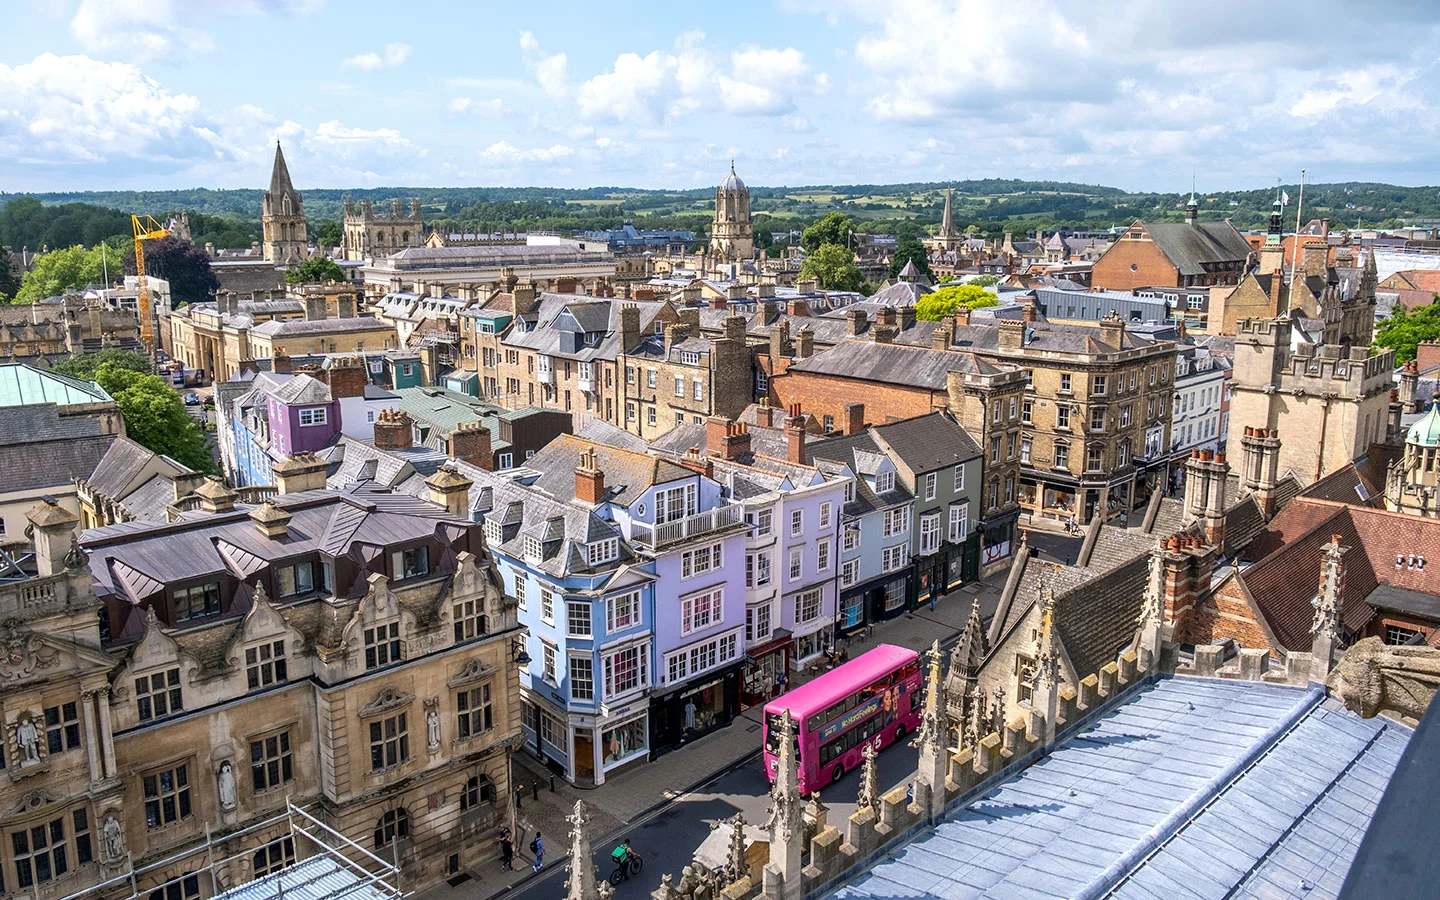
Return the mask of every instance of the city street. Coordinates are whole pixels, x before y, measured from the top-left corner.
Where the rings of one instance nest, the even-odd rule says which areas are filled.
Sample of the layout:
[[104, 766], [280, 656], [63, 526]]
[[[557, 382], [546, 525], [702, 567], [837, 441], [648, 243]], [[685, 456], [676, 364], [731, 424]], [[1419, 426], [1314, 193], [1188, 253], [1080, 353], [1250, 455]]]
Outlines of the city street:
[[[769, 787], [758, 752], [761, 739], [761, 708], [751, 708], [723, 731], [742, 760], [699, 786], [655, 808], [629, 818], [621, 808], [607, 813], [608, 797], [628, 792], [635, 777], [650, 796], [659, 798], [666, 787], [681, 788], [684, 784], [665, 784], [664, 770], [687, 751], [682, 749], [593, 791], [577, 792], [601, 818], [628, 823], [605, 835], [592, 826], [592, 849], [601, 879], [607, 877], [613, 868], [608, 855], [626, 837], [645, 862], [641, 875], [618, 886], [615, 896], [635, 900], [651, 895], [667, 872], [677, 877], [716, 823], [742, 812], [747, 822], [757, 826], [766, 820]], [[976, 594], [962, 589], [938, 601], [935, 614], [923, 608], [877, 626], [874, 639], [852, 650], [852, 655], [882, 642], [902, 644], [921, 651], [938, 636], [948, 650], [977, 596], [987, 623], [998, 602], [998, 590], [985, 586]], [[544, 871], [497, 895], [507, 900], [550, 900], [564, 893], [568, 842], [563, 834], [551, 834], [546, 838], [547, 860]], [[876, 759], [882, 792], [912, 780], [918, 753], [907, 741], [889, 747]], [[831, 824], [842, 823], [855, 809], [861, 773], [853, 771], [821, 792]], [[480, 900], [488, 895], [480, 882], [468, 883], [438, 895]], [[517, 866], [529, 860], [529, 833], [517, 845]]]

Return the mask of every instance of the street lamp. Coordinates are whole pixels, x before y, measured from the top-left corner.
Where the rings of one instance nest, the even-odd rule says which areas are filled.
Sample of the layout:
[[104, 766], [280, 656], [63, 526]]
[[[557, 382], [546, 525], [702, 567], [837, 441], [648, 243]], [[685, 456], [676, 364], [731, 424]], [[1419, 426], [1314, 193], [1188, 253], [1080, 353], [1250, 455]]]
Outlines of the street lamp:
[[523, 634], [512, 639], [511, 651], [512, 661], [522, 668], [528, 667], [532, 660], [525, 648], [525, 636]]

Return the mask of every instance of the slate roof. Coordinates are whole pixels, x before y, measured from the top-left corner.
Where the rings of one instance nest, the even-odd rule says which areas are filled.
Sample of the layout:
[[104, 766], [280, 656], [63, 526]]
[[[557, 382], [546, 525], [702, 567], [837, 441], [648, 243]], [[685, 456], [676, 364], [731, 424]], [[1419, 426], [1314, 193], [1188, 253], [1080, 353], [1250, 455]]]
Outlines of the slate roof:
[[383, 450], [351, 437], [341, 435], [330, 445], [315, 454], [331, 464], [327, 474], [327, 485], [338, 490], [353, 484], [368, 481], [383, 487], [396, 488], [417, 472], [423, 479], [437, 471], [448, 459], [447, 453], [421, 446], [403, 450]]
[[924, 349], [865, 341], [845, 341], [791, 365], [788, 370], [808, 373], [890, 383], [898, 382], [935, 391], [945, 391], [948, 372], [955, 371], [991, 374], [1004, 370], [970, 353]]
[[1324, 698], [1323, 691], [1251, 682], [1167, 677], [1144, 688], [1061, 743], [1047, 757], [993, 787], [917, 837], [887, 851], [851, 883], [822, 895], [839, 900], [914, 898], [1051, 898], [1084, 896], [1128, 898], [1335, 898], [1385, 787], [1411, 737], [1412, 730], [1383, 718], [1364, 720]]
[[1206, 222], [1192, 226], [1186, 223], [1144, 223], [1145, 229], [1157, 246], [1176, 267], [1181, 275], [1206, 275], [1205, 263], [1245, 261], [1253, 249], [1229, 222]]
[[[92, 419], [78, 420], [60, 420], [52, 404], [39, 407], [14, 407], [0, 411], [0, 454], [0, 491], [9, 492], [27, 491], [53, 487], [68, 492], [73, 492], [72, 480], [85, 477], [92, 473], [118, 436], [98, 433], [98, 424]], [[47, 420], [35, 415], [15, 416], [3, 415], [14, 411], [48, 410], [54, 420], [55, 431], [44, 427], [19, 429], [11, 428], [17, 420], [33, 425]], [[96, 426], [96, 433], [87, 434], [75, 427], [83, 421]], [[56, 437], [58, 431], [66, 436]]]
[[607, 498], [626, 506], [634, 502], [651, 486], [694, 476], [696, 473], [666, 460], [638, 452], [585, 441], [572, 435], [561, 435], [541, 449], [525, 463], [525, 468], [538, 474], [536, 485], [554, 497], [565, 500], [574, 499], [575, 471], [582, 451], [588, 447], [594, 449], [598, 466], [604, 474]]
[[[634, 303], [639, 309], [639, 327], [641, 335], [653, 333], [653, 320], [666, 305], [662, 302], [648, 301], [623, 301], [619, 299], [600, 299], [579, 295], [542, 293], [537, 307], [522, 318], [534, 324], [521, 334], [513, 328], [507, 331], [502, 341], [505, 345], [526, 348], [543, 354], [585, 361], [598, 359], [615, 360], [620, 352], [626, 351], [619, 344], [619, 311], [622, 303]], [[573, 354], [560, 351], [562, 328], [556, 326], [556, 321], [567, 307], [585, 308], [580, 313], [591, 333], [604, 331], [604, 336], [596, 346], [581, 345]], [[603, 328], [597, 319], [602, 311], [606, 318]]]
[[950, 466], [979, 457], [982, 453], [981, 448], [965, 428], [943, 411], [883, 425], [873, 426], [873, 430], [880, 440], [914, 472], [919, 474]]
[[1299, 495], [1310, 498], [1328, 500], [1341, 503], [1353, 503], [1372, 506], [1383, 507], [1383, 493], [1368, 481], [1353, 463], [1348, 463], [1342, 467], [1328, 474], [1302, 490]]
[[289, 405], [302, 404], [329, 403], [332, 399], [328, 385], [309, 375], [301, 373], [296, 375], [269, 392], [275, 398]]
[[314, 334], [332, 334], [354, 332], [370, 332], [391, 329], [386, 323], [369, 316], [357, 316], [346, 318], [331, 318], [311, 320], [303, 319], [272, 320], [254, 326], [252, 331], [257, 334], [272, 336], [284, 336]]
[[[85, 480], [92, 489], [113, 499], [123, 499], [132, 488], [132, 482], [156, 456], [154, 452], [125, 437], [118, 437], [110, 446]], [[175, 466], [176, 474], [181, 471], [178, 462]]]
[[398, 407], [409, 414], [413, 421], [421, 425], [429, 440], [432, 436], [427, 433], [432, 429], [440, 433], [432, 437], [447, 436], [460, 425], [480, 422], [491, 433], [491, 451], [497, 453], [511, 446], [510, 442], [501, 439], [501, 420], [519, 418], [532, 411], [532, 407], [510, 410], [487, 403], [469, 395], [439, 387], [411, 387], [393, 392], [398, 399]]

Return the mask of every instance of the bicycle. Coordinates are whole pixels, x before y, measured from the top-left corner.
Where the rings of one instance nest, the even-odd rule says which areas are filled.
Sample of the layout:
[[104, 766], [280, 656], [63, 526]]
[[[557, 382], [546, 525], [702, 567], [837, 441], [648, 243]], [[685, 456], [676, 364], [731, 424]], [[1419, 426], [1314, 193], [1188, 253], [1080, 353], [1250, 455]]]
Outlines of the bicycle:
[[617, 866], [611, 873], [608, 878], [610, 884], [617, 887], [624, 881], [631, 877], [638, 876], [643, 868], [643, 861], [638, 855], [631, 853], [624, 863]]

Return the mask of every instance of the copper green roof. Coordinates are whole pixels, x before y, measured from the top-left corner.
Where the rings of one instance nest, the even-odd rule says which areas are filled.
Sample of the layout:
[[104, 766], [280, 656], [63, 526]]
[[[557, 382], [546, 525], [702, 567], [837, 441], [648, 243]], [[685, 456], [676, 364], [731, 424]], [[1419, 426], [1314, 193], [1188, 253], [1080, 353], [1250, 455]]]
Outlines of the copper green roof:
[[1407, 432], [1406, 443], [1427, 447], [1435, 447], [1440, 446], [1440, 401], [1436, 401], [1427, 414], [1412, 424]]
[[51, 403], [61, 406], [112, 402], [112, 398], [98, 384], [43, 370], [24, 364], [0, 364], [0, 407], [7, 407]]

